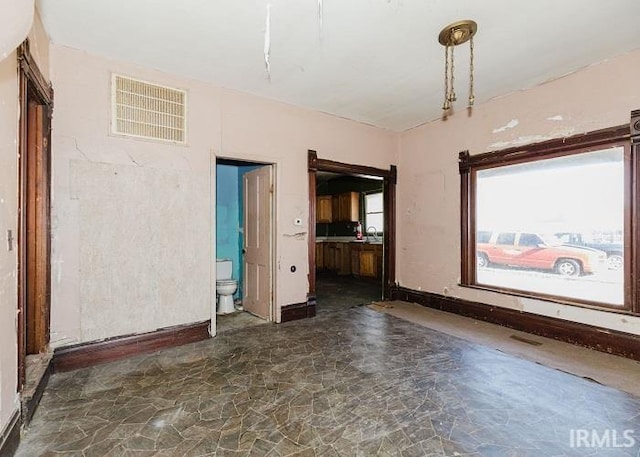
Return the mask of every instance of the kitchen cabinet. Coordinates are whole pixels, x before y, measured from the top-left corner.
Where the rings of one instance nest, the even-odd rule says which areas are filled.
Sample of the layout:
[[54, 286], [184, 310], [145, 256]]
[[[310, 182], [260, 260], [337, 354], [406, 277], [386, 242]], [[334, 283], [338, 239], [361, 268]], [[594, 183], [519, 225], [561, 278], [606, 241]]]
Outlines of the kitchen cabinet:
[[324, 248], [323, 243], [316, 243], [316, 256], [315, 260], [316, 264], [316, 269], [317, 269], [321, 270], [325, 268], [324, 265]]
[[378, 276], [376, 265], [376, 253], [373, 251], [361, 251], [359, 255], [360, 271], [360, 276], [367, 277], [374, 277], [374, 278]]
[[383, 248], [382, 244], [356, 243], [352, 243], [350, 256], [351, 258], [351, 272], [354, 276], [369, 277], [380, 279], [382, 278], [382, 272]]
[[359, 219], [359, 202], [360, 194], [357, 192], [346, 192], [334, 196], [332, 207], [333, 211], [333, 220], [340, 222], [357, 222]]
[[316, 223], [329, 223], [333, 221], [333, 198], [330, 194], [325, 196], [318, 196], [316, 204]]
[[382, 244], [377, 244], [357, 242], [320, 242], [316, 244], [316, 268], [319, 270], [324, 270], [333, 272], [339, 275], [349, 275], [382, 279], [382, 274], [383, 248]]
[[339, 275], [350, 275], [351, 273], [350, 243], [339, 243], [338, 256], [339, 261], [337, 270]]

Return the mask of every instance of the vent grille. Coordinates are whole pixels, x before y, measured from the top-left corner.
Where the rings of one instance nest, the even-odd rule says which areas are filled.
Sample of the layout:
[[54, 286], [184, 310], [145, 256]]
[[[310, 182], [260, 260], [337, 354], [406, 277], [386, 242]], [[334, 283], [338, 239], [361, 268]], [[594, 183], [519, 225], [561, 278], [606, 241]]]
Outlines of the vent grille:
[[116, 134], [181, 143], [186, 143], [186, 91], [157, 85], [113, 74], [112, 91], [112, 132]]

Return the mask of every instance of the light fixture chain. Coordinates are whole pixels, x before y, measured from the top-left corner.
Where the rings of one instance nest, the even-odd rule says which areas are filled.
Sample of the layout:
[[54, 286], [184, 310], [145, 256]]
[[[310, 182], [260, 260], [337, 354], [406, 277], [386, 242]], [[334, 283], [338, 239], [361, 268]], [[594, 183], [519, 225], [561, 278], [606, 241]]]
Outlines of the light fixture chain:
[[442, 110], [449, 110], [450, 106], [448, 99], [449, 94], [449, 90], [448, 86], [449, 82], [449, 46], [445, 46], [445, 61], [444, 84], [444, 100]]
[[454, 56], [455, 44], [449, 48], [451, 48], [450, 55], [450, 85], [449, 83], [450, 90], [448, 98], [450, 102], [455, 102], [457, 98], [455, 93], [454, 84], [455, 77], [454, 75], [455, 67]]
[[470, 77], [469, 100], [469, 106], [473, 106], [475, 101], [474, 90], [474, 45], [473, 36], [470, 39]]

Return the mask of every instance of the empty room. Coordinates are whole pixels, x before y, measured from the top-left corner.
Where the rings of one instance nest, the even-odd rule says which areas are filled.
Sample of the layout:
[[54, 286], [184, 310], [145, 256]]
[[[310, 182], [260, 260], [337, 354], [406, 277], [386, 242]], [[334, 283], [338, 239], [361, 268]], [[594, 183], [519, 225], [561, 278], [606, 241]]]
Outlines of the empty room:
[[640, 2], [581, 0], [521, 2], [502, 0], [297, 0], [3, 0], [0, 15], [0, 457], [69, 456], [640, 456], [640, 33]]

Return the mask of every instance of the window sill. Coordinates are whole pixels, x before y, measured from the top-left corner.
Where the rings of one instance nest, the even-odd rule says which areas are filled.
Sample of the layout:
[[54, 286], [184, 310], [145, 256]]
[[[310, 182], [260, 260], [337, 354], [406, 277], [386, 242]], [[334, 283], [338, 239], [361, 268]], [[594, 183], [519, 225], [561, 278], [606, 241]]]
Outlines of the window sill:
[[458, 283], [458, 287], [485, 291], [505, 295], [532, 299], [550, 303], [566, 305], [598, 311], [609, 312], [623, 315], [636, 316], [640, 314], [632, 312], [628, 306], [624, 305], [618, 306], [595, 302], [581, 301], [564, 297], [534, 293], [514, 289], [502, 288], [493, 286], [474, 284], [466, 284]]

